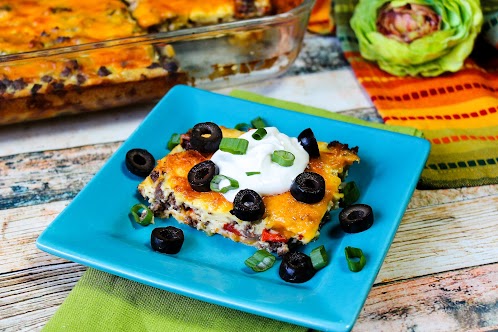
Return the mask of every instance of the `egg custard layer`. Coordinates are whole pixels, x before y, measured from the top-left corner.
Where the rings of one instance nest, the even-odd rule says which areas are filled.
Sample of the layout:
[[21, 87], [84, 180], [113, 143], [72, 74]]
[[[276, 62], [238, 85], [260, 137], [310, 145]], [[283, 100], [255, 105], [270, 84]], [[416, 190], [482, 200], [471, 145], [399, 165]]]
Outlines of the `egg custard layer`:
[[[219, 234], [232, 240], [282, 255], [286, 253], [292, 245], [308, 243], [319, 236], [319, 231], [330, 210], [338, 207], [339, 201], [343, 196], [339, 189], [350, 165], [359, 161], [356, 148], [350, 148], [346, 145], [335, 141], [330, 143], [319, 142], [320, 157], [310, 159], [305, 171], [321, 174], [325, 181], [325, 194], [322, 200], [313, 204], [304, 203], [296, 200], [289, 191], [274, 195], [262, 196], [265, 207], [265, 212], [261, 219], [252, 222], [241, 220], [231, 213], [234, 205], [220, 193], [211, 191], [207, 192], [198, 192], [193, 190], [188, 181], [187, 176], [191, 168], [200, 162], [210, 159], [212, 154], [203, 154], [195, 150], [185, 149], [188, 133], [182, 137], [182, 143], [176, 147], [166, 156], [158, 161], [157, 165], [147, 178], [138, 187], [139, 192], [149, 203], [151, 209], [157, 217], [164, 218], [172, 216], [180, 222], [207, 233], [208, 235]], [[238, 137], [245, 132], [221, 127], [224, 137]]]

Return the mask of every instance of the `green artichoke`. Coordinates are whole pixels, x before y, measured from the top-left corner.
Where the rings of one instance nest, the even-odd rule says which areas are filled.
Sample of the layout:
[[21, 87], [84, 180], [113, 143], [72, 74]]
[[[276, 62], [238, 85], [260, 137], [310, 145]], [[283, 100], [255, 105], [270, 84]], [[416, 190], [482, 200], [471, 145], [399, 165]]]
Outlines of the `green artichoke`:
[[398, 0], [393, 1], [385, 0], [360, 0], [351, 19], [351, 26], [359, 42], [360, 53], [366, 59], [377, 62], [382, 70], [398, 76], [437, 76], [446, 71], [455, 72], [462, 68], [464, 61], [472, 51], [475, 39], [479, 33], [483, 22], [483, 17], [479, 0], [412, 0], [408, 1]]

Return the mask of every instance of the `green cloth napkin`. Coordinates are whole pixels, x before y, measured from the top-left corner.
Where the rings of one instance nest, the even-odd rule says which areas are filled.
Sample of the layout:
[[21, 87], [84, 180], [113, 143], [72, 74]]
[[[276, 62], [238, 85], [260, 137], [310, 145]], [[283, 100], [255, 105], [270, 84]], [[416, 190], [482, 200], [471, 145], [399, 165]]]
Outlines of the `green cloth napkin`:
[[[138, 331], [185, 332], [208, 331], [239, 332], [305, 332], [306, 328], [204, 302], [158, 289], [90, 268], [84, 274], [54, 315], [44, 327], [43, 332], [58, 331], [88, 331], [97, 332], [101, 331], [112, 332], [124, 331], [129, 332]], [[419, 136], [420, 132], [411, 128], [389, 126], [365, 121], [341, 115], [316, 108], [266, 97], [243, 91], [232, 91], [232, 96], [287, 109], [322, 116], [328, 118]]]
[[306, 328], [262, 317], [193, 299], [158, 289], [93, 269], [89, 268], [75, 286], [56, 313], [46, 325], [42, 331], [96, 332], [100, 331], [111, 332], [141, 332], [145, 331], [176, 332], [209, 332], [230, 331], [245, 332], [264, 331], [305, 332]]

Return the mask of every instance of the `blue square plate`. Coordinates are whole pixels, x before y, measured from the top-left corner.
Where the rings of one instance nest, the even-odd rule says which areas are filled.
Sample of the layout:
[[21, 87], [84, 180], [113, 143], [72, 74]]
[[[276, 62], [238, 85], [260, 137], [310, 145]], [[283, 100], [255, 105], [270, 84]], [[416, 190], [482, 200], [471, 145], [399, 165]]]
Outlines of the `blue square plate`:
[[[346, 331], [351, 329], [364, 303], [389, 248], [429, 153], [429, 144], [426, 140], [400, 134], [354, 125], [258, 104], [184, 86], [177, 86], [165, 96], [137, 129], [71, 203], [47, 228], [36, 241], [39, 248], [54, 255], [145, 284], [205, 301], [320, 330]], [[338, 226], [338, 211], [332, 212], [332, 221], [323, 227], [319, 240], [308, 245], [304, 252], [324, 244], [331, 262], [306, 283], [294, 284], [283, 282], [278, 275], [278, 263], [268, 271], [255, 274], [246, 267], [243, 261], [255, 252], [255, 248], [233, 242], [218, 235], [210, 237], [203, 233], [171, 220], [156, 220], [156, 226], [174, 224], [185, 231], [185, 242], [179, 254], [167, 255], [154, 252], [149, 245], [150, 233], [154, 226], [142, 227], [130, 221], [129, 208], [141, 200], [136, 188], [141, 179], [129, 173], [124, 166], [125, 153], [132, 148], [145, 148], [158, 159], [167, 154], [166, 144], [172, 134], [185, 132], [196, 123], [210, 121], [230, 128], [241, 122], [246, 123], [260, 115], [269, 125], [276, 126], [282, 132], [295, 137], [305, 128], [310, 127], [320, 141], [338, 140], [351, 146], [359, 146], [360, 163], [351, 167], [348, 180], [355, 180], [361, 191], [359, 202], [372, 205], [376, 221], [368, 231], [355, 234], [344, 234]], [[354, 273], [347, 268], [344, 251], [345, 246], [361, 247], [368, 261], [362, 272]]]

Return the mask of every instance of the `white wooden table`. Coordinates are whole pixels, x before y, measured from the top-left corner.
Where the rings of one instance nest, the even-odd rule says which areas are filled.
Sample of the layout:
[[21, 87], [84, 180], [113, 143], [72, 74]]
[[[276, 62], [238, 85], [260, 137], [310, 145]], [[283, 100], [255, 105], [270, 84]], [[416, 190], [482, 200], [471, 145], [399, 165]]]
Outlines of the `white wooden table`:
[[[153, 105], [143, 105], [134, 107], [31, 123], [0, 127], [0, 331], [39, 331], [61, 304], [85, 270], [84, 266], [61, 259], [40, 251], [35, 246], [36, 238], [93, 176], [140, 122]], [[353, 331], [498, 331], [498, 185], [479, 187], [415, 192], [385, 261]], [[342, 57], [336, 40], [331, 37], [306, 36], [304, 49], [293, 67], [284, 77], [261, 83], [237, 87], [269, 96], [320, 107], [331, 111], [377, 121], [377, 114]], [[228, 93], [229, 88], [217, 92]]]

